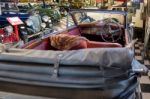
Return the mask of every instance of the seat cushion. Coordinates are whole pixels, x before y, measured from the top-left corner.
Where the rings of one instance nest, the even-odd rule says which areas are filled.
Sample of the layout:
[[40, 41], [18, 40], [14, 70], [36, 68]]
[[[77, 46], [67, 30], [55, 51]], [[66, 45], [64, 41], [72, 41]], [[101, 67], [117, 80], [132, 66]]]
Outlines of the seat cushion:
[[70, 50], [74, 50], [83, 49], [87, 48], [87, 41], [83, 40], [82, 40], [79, 44], [71, 48], [70, 49]]
[[50, 47], [49, 40], [50, 39], [45, 39], [41, 41], [34, 41], [29, 43], [22, 48], [26, 49], [30, 49], [43, 50], [55, 50], [55, 47], [54, 49], [51, 45]]
[[24, 47], [22, 48], [29, 49], [44, 50], [75, 50], [79, 49], [92, 48], [107, 48], [122, 47], [122, 45], [118, 43], [101, 42], [91, 41], [90, 41], [83, 37], [79, 36], [64, 34], [58, 34], [60, 35], [55, 35], [50, 37], [49, 39], [45, 39], [41, 41], [36, 42], [32, 42], [32, 43], [27, 45]]
[[88, 41], [87, 43], [87, 47], [90, 48], [111, 48], [122, 47], [122, 45], [118, 43], [114, 43], [106, 42], [98, 42], [92, 41]]
[[89, 41], [85, 38], [80, 36], [74, 35], [63, 34], [59, 34], [59, 35], [50, 36], [50, 45], [57, 49], [62, 50], [72, 50], [70, 49], [74, 50], [72, 49], [78, 49], [87, 48], [86, 40], [87, 41]]

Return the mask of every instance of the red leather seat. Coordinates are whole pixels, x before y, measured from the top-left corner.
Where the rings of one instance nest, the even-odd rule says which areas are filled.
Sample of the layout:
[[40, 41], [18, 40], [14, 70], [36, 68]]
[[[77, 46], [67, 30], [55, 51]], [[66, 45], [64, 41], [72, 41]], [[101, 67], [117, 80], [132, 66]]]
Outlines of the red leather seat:
[[87, 45], [87, 41], [83, 41], [85, 40], [81, 41], [78, 45], [71, 48], [70, 50], [72, 50], [83, 49], [88, 48]]
[[118, 43], [114, 43], [106, 42], [98, 42], [92, 41], [88, 41], [87, 44], [87, 48], [111, 48], [122, 47], [122, 45]]
[[78, 44], [78, 45], [71, 48], [70, 50], [74, 50], [88, 48], [113, 48], [122, 47], [122, 45], [118, 43], [112, 43], [106, 42], [102, 42], [88, 41], [84, 41], [83, 39], [83, 41]]
[[[89, 48], [113, 48], [122, 47], [122, 45], [118, 43], [114, 43], [104, 42], [99, 42], [86, 40], [82, 39], [84, 40], [81, 40], [79, 44], [75, 46], [74, 46], [68, 50], [75, 50]], [[45, 39], [45, 40], [38, 42], [34, 42], [22, 48], [30, 49], [43, 50], [62, 50], [60, 49], [55, 48], [51, 45], [49, 44], [51, 44], [49, 39]]]
[[29, 49], [42, 50], [58, 50], [56, 49], [50, 45], [49, 39], [45, 39], [41, 41], [34, 41], [24, 45], [25, 46], [21, 48], [25, 49]]

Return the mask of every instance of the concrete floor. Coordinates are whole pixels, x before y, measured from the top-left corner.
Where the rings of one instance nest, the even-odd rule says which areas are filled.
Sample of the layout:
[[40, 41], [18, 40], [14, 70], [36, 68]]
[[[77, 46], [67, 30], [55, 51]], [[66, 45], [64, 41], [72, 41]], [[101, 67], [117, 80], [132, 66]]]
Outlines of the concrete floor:
[[0, 99], [57, 99], [55, 98], [50, 98], [38, 96], [32, 96], [19, 94], [6, 92], [0, 92]]

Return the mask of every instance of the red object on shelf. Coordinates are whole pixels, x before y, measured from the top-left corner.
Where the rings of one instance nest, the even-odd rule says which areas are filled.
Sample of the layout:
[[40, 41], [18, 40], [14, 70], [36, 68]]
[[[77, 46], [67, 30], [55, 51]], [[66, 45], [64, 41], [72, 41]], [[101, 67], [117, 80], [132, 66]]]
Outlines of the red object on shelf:
[[13, 32], [12, 33], [8, 35], [9, 34], [6, 34], [5, 28], [1, 28], [0, 31], [0, 39], [1, 43], [6, 44], [7, 43], [11, 43], [19, 41], [20, 37], [19, 36], [18, 29], [18, 25], [23, 24], [23, 23], [19, 17], [8, 17], [7, 20], [13, 27]]

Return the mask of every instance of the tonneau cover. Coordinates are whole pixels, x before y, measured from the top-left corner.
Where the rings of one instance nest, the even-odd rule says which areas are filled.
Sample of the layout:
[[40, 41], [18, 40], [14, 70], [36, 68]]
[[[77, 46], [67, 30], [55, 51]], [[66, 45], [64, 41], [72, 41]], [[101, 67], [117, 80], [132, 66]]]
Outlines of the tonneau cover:
[[133, 59], [133, 54], [129, 49], [125, 48], [96, 48], [76, 50], [68, 51], [56, 51], [48, 50], [44, 51], [40, 50], [19, 49], [17, 49], [13, 48], [8, 50], [5, 52], [4, 50], [0, 55], [0, 60], [9, 61], [25, 62], [38, 63], [54, 64], [58, 58], [59, 60], [60, 58], [60, 64], [71, 65], [81, 65], [102, 66], [111, 67], [111, 66], [127, 68], [131, 68], [131, 63]]
[[[47, 96], [54, 96], [58, 98], [64, 98], [71, 99], [75, 91], [76, 95], [74, 99], [80, 98], [78, 99], [113, 99], [111, 98], [118, 99], [128, 99], [134, 92], [137, 85], [137, 77], [136, 73], [131, 72], [133, 67], [132, 64], [136, 65], [136, 62], [133, 63], [134, 59], [132, 51], [126, 48], [100, 48], [86, 49], [67, 51], [49, 51], [51, 50], [45, 51], [38, 50], [18, 49], [12, 48], [2, 51], [0, 54], [0, 81], [1, 85], [5, 85], [6, 83], [10, 83], [22, 85], [26, 88], [25, 86], [42, 86], [42, 88], [46, 88], [53, 89]], [[4, 89], [12, 90], [12, 85], [8, 86], [6, 85]], [[17, 86], [17, 91], [22, 90], [26, 93], [26, 90], [21, 89]], [[83, 98], [80, 93], [86, 93]], [[33, 90], [29, 92], [37, 93]], [[43, 92], [38, 94], [47, 94]], [[16, 90], [16, 87], [13, 89]], [[55, 92], [52, 91], [55, 90]]]

